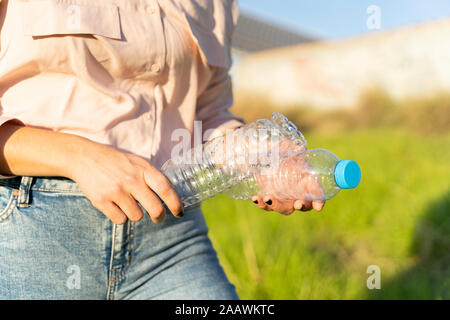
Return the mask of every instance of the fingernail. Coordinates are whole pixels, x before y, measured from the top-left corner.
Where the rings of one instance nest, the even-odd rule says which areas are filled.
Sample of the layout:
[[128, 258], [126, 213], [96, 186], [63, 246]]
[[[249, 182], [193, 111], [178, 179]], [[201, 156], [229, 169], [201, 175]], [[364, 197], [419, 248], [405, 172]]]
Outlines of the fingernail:
[[270, 199], [264, 202], [268, 205], [272, 205], [272, 200], [271, 201]]
[[315, 203], [312, 204], [314, 210], [319, 211], [317, 212], [321, 211], [323, 206], [319, 204]]

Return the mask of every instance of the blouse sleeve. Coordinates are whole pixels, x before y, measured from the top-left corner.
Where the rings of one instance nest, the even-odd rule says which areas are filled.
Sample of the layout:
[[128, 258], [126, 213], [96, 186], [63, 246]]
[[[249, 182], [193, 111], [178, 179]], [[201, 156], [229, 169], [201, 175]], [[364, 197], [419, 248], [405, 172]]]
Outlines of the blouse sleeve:
[[[19, 124], [24, 125], [19, 119], [12, 117], [10, 117], [3, 115], [1, 100], [2, 98], [0, 95], [0, 126], [9, 121], [12, 121]], [[3, 179], [17, 177], [14, 175], [1, 175], [0, 173], [0, 179]], [[0, 0], [0, 4], [1, 2], [1, 0]]]
[[[16, 123], [22, 124], [23, 126], [23, 123], [19, 120], [15, 118], [11, 117], [4, 116], [2, 115], [1, 106], [1, 96], [0, 99], [0, 126], [1, 126], [5, 123], [9, 121], [13, 121]], [[1, 175], [0, 173], [0, 179], [12, 178], [17, 177], [14, 175]], [[1, 0], [0, 1], [1, 3]]]
[[[205, 89], [199, 96], [197, 102], [197, 106], [196, 119], [202, 121], [202, 126], [205, 139], [209, 139], [222, 134], [228, 129], [232, 129], [241, 126], [245, 123], [243, 119], [232, 114], [229, 109], [233, 104], [232, 82], [229, 73], [231, 66], [231, 41], [234, 30], [237, 23], [239, 13], [236, 0], [216, 0], [208, 3], [214, 10], [211, 9], [214, 29], [211, 37], [203, 36], [208, 33], [198, 31], [199, 26], [208, 24], [206, 23], [192, 23], [192, 29], [206, 58], [211, 68], [212, 75]], [[215, 42], [210, 40], [215, 38]]]
[[209, 140], [224, 133], [228, 129], [233, 129], [243, 125], [245, 123], [243, 119], [232, 114], [229, 109], [233, 104], [233, 99], [231, 78], [229, 74], [229, 68], [213, 67], [213, 75], [207, 87], [197, 100], [197, 108], [196, 119], [202, 121], [202, 126], [205, 139]]

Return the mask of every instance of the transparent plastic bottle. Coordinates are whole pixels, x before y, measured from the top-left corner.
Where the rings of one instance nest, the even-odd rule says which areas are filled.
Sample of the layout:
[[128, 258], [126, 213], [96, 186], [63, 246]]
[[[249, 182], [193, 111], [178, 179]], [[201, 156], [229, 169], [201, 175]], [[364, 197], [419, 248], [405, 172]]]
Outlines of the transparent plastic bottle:
[[244, 200], [250, 199], [254, 195], [259, 195], [262, 197], [266, 195], [271, 195], [281, 200], [294, 200], [298, 199], [307, 200], [318, 200], [322, 201], [331, 199], [342, 189], [349, 189], [354, 188], [359, 184], [361, 177], [361, 172], [357, 162], [350, 160], [340, 160], [332, 153], [323, 149], [314, 149], [292, 155], [281, 162], [279, 166], [267, 172], [262, 171], [256, 172], [250, 177], [226, 191], [228, 195], [235, 199]]
[[186, 153], [168, 160], [163, 166], [161, 170], [171, 183], [182, 201], [185, 208], [193, 205], [224, 191], [235, 199], [249, 199], [254, 195], [262, 196], [270, 194], [280, 199], [326, 200], [334, 196], [343, 188], [354, 188], [359, 182], [361, 174], [358, 166], [355, 161], [345, 160], [341, 161], [330, 152], [320, 149], [306, 151], [306, 140], [293, 124], [285, 117], [279, 113], [274, 113], [271, 120], [261, 119], [191, 149]]

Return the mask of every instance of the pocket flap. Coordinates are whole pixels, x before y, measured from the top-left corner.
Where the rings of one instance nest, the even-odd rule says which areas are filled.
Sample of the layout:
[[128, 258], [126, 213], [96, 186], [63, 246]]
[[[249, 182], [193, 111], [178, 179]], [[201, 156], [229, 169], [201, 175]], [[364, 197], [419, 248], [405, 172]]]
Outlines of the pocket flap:
[[22, 20], [23, 30], [26, 35], [39, 36], [43, 36], [69, 34], [94, 34], [103, 36], [114, 39], [121, 39], [120, 21], [119, 16], [118, 7], [114, 5], [104, 4], [87, 5], [87, 2], [69, 1], [46, 0], [42, 1], [20, 2], [20, 12]]

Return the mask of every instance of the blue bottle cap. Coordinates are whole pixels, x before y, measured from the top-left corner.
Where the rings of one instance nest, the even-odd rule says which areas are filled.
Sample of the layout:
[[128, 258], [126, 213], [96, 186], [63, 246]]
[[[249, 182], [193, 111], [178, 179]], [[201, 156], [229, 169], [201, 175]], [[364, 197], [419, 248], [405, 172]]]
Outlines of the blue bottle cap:
[[361, 172], [360, 168], [356, 162], [352, 160], [342, 160], [337, 163], [335, 168], [334, 177], [335, 177], [335, 181], [339, 188], [344, 189], [348, 189], [355, 188], [359, 183], [361, 179]]

